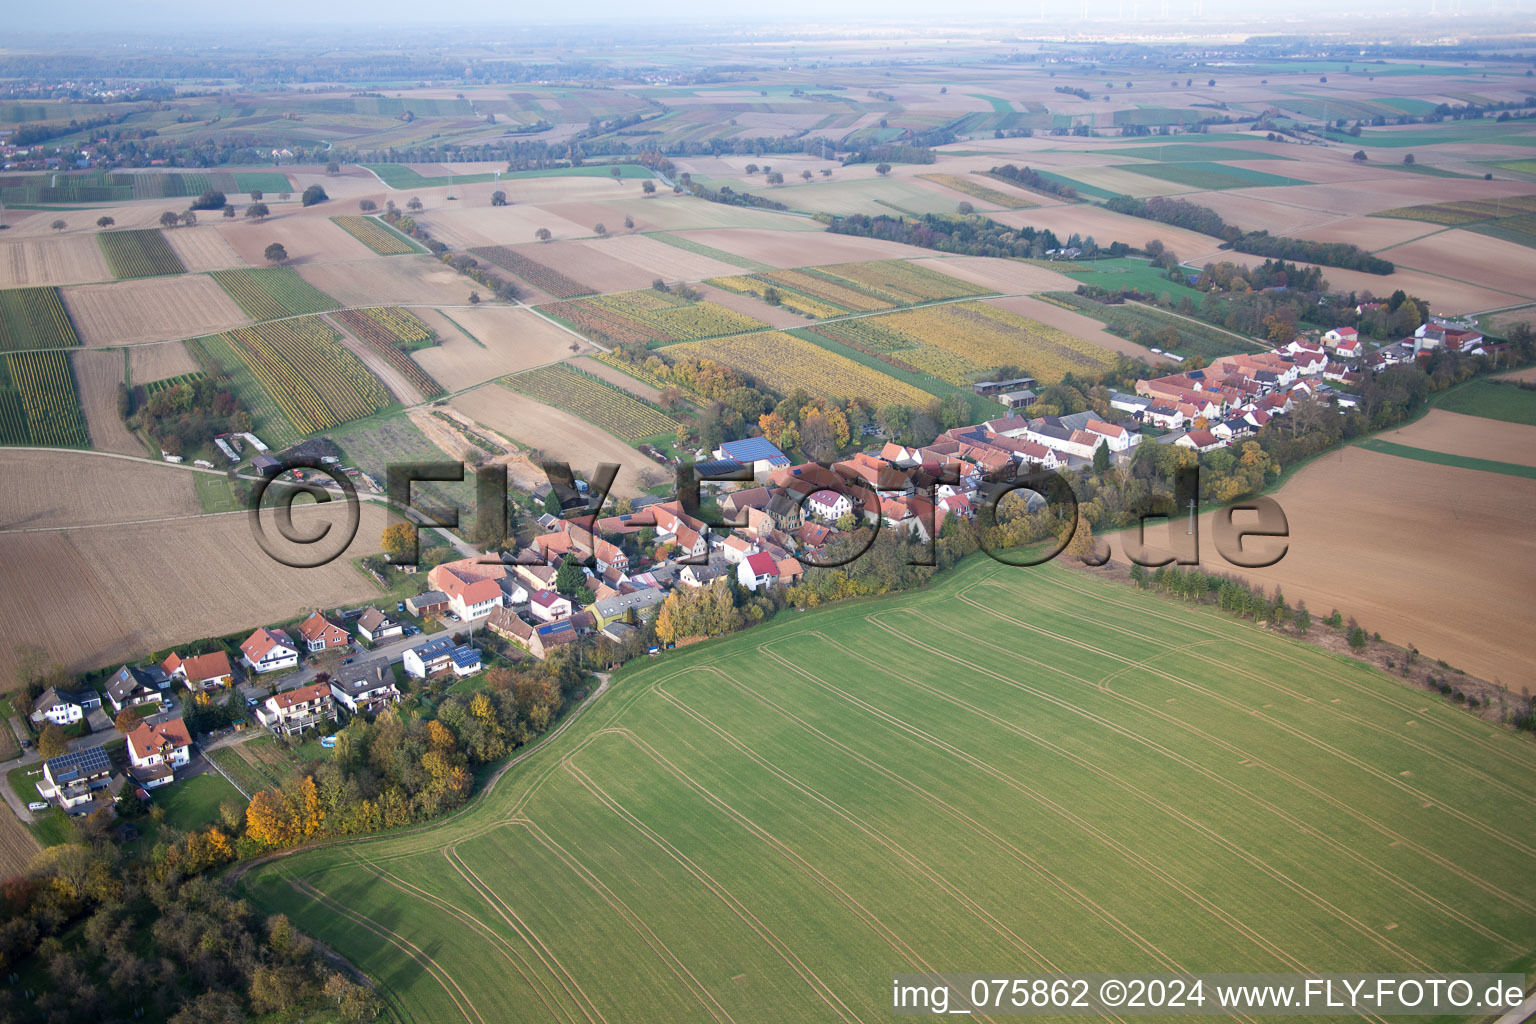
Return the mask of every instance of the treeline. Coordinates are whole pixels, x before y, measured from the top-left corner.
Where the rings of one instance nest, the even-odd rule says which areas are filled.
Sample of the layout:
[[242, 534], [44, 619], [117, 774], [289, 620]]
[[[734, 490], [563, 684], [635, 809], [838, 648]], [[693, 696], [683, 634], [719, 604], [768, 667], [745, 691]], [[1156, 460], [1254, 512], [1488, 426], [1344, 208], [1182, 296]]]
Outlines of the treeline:
[[[147, 872], [122, 859], [115, 846], [99, 838], [88, 843], [56, 845], [36, 855], [24, 873], [0, 883], [0, 969], [29, 980], [0, 989], [0, 1018], [8, 1022], [115, 1021], [139, 1018], [185, 1024], [308, 1017], [359, 1022], [377, 1019], [383, 1007], [372, 989], [343, 976], [327, 963], [320, 950], [282, 915], [262, 918], [225, 884], [206, 878], [186, 879], [186, 873], [160, 862]], [[208, 832], [224, 845], [203, 859], [227, 860], [227, 842], [218, 828]]]
[[711, 189], [699, 183], [690, 181], [686, 188], [688, 192], [696, 197], [709, 201], [723, 204], [772, 210], [788, 210], [788, 205], [782, 202], [747, 192], [739, 192], [730, 186], [722, 186], [718, 189]]
[[1015, 165], [1009, 164], [992, 168], [989, 173], [993, 176], [1038, 191], [1059, 196], [1065, 199], [1074, 200], [1079, 197], [1075, 188], [1052, 180], [1028, 167], [1019, 168]]
[[1383, 275], [1392, 274], [1395, 265], [1352, 244], [1311, 240], [1271, 235], [1267, 230], [1247, 231], [1226, 222], [1214, 210], [1182, 199], [1159, 197], [1142, 199], [1126, 196], [1117, 196], [1105, 201], [1105, 207], [1116, 212], [1196, 231], [1223, 240], [1229, 248], [1243, 253], [1277, 259], [1301, 261]]
[[159, 390], [140, 399], [144, 389], [122, 389], [119, 393], [119, 413], [123, 415], [130, 430], [143, 429], [153, 443], [166, 453], [178, 455], [201, 451], [213, 436], [233, 432], [244, 432], [252, 429], [251, 417], [222, 379], [222, 374], [216, 373]]
[[1084, 100], [1091, 100], [1092, 96], [1086, 89], [1066, 86], [1056, 86], [1053, 90], [1057, 93], [1075, 96]]
[[[834, 233], [887, 240], [956, 254], [1043, 259], [1048, 250], [1061, 248], [1061, 243], [1053, 231], [1029, 226], [1013, 228], [980, 215], [960, 216], [931, 214], [910, 218], [900, 216], [856, 214], [830, 217], [828, 230]], [[1122, 255], [1130, 249], [1122, 243], [1116, 242], [1109, 247], [1110, 255]]]

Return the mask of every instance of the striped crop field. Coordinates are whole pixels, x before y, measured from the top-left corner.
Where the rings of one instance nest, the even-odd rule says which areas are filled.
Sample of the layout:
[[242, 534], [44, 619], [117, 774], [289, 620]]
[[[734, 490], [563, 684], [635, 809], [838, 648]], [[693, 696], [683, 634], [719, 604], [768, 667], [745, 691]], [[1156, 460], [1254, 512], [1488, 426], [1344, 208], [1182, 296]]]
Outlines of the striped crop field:
[[380, 307], [360, 310], [341, 310], [334, 314], [352, 335], [365, 343], [397, 370], [427, 399], [444, 393], [444, 389], [399, 346], [403, 343], [430, 341], [434, 336], [433, 332], [413, 314], [396, 307]]
[[541, 311], [564, 321], [579, 331], [599, 341], [611, 343], [635, 342], [660, 343], [724, 336], [762, 329], [766, 326], [750, 317], [709, 301], [691, 301], [675, 294], [653, 290], [637, 290], [564, 301], [540, 307]]
[[339, 307], [338, 302], [303, 279], [289, 266], [213, 271], [212, 276], [247, 314], [258, 320], [330, 311]]
[[529, 284], [557, 298], [571, 298], [595, 293], [597, 289], [571, 278], [557, 270], [539, 262], [508, 246], [494, 246], [469, 250], [476, 256], [519, 277]]
[[1493, 199], [1452, 201], [1386, 209], [1375, 212], [1371, 216], [1422, 221], [1445, 226], [1460, 226], [1509, 217], [1536, 214], [1536, 196], [1511, 196]]
[[348, 215], [329, 218], [376, 253], [385, 256], [420, 253], [426, 250], [406, 236], [384, 224], [376, 218], [356, 215]]
[[776, 289], [782, 306], [808, 315], [821, 318], [900, 307], [933, 300], [988, 294], [987, 289], [903, 260], [884, 260], [782, 270], [777, 270], [713, 279], [708, 283], [739, 293], [765, 296], [769, 288]]
[[68, 314], [63, 305], [57, 287], [28, 287], [0, 290], [0, 350], [10, 350], [69, 347], [79, 345], [79, 339]]
[[[334, 331], [317, 315], [232, 330], [216, 336], [225, 351], [233, 354], [297, 433], [309, 434], [379, 411], [393, 403], [387, 391], [351, 352], [340, 344]], [[263, 405], [259, 397], [245, 404], [256, 410]], [[239, 376], [231, 379], [245, 398]]]
[[932, 400], [931, 394], [802, 339], [779, 331], [764, 331], [734, 337], [684, 343], [667, 349], [668, 357], [687, 356], [710, 359], [745, 372], [763, 386], [786, 396], [802, 389], [812, 395], [842, 401], [861, 399], [876, 406], [898, 403], [923, 408]]
[[88, 447], [90, 443], [80, 400], [66, 352], [58, 350], [7, 353], [0, 365], [0, 443], [12, 445], [33, 445], [53, 447]]
[[987, 184], [979, 176], [941, 173], [926, 173], [917, 176], [961, 193], [974, 199], [1006, 209], [1017, 209], [1033, 207], [1039, 205], [1020, 194], [1011, 194]]
[[563, 364], [552, 364], [503, 378], [501, 383], [507, 387], [549, 405], [568, 411], [626, 441], [635, 442], [675, 433], [677, 422], [659, 410], [595, 377]]
[[297, 852], [251, 868], [242, 885], [260, 913], [280, 913], [371, 975], [405, 1021], [873, 1022], [890, 1018], [892, 973], [991, 969], [1017, 976], [1112, 970], [1151, 973], [1529, 971], [1536, 942], [1536, 744], [1364, 665], [1230, 617], [1060, 567], [1013, 568], [976, 555], [923, 590], [781, 614], [763, 626], [626, 664], [603, 691], [462, 813], [413, 831]]
[[187, 269], [160, 230], [152, 229], [106, 230], [96, 236], [111, 272], [117, 280], [186, 273]]

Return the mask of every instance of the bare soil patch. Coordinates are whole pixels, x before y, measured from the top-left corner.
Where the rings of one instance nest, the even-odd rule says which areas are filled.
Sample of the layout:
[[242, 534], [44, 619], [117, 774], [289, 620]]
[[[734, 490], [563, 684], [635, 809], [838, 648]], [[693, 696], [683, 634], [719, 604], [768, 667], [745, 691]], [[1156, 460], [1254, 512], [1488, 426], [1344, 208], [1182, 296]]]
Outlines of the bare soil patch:
[[[1208, 515], [1202, 518], [1202, 566], [1210, 571], [1230, 572], [1272, 589], [1278, 583], [1293, 605], [1301, 599], [1314, 614], [1314, 631], [1333, 608], [1394, 644], [1417, 646], [1427, 657], [1516, 689], [1530, 681], [1536, 638], [1528, 623], [1529, 582], [1536, 570], [1536, 541], [1529, 530], [1529, 510], [1536, 501], [1536, 481], [1434, 464], [1348, 447], [1304, 467], [1274, 495], [1286, 513], [1290, 532], [1289, 551], [1273, 568], [1236, 570], [1215, 554]], [[1116, 560], [1125, 561], [1120, 534], [1109, 538]], [[1165, 531], [1148, 528], [1148, 545], [1163, 545]]]
[[195, 274], [70, 287], [62, 290], [62, 298], [85, 346], [135, 345], [147, 342], [183, 339], [247, 324], [250, 319], [211, 277]]
[[498, 384], [477, 389], [453, 400], [452, 407], [479, 422], [548, 458], [561, 459], [590, 476], [599, 462], [617, 463], [621, 467], [614, 486], [615, 495], [632, 497], [666, 479], [665, 471], [632, 448], [596, 427], [572, 415], [542, 404]]
[[82, 234], [53, 238], [29, 238], [0, 242], [0, 288], [41, 285], [57, 285], [109, 280], [113, 278], [94, 236]]
[[554, 270], [599, 292], [612, 292], [648, 288], [657, 275], [606, 251], [607, 240], [596, 240], [589, 242], [575, 241], [525, 245], [514, 247], [520, 254]]
[[898, 243], [840, 235], [820, 234], [812, 243], [802, 233], [757, 229], [687, 231], [682, 236], [716, 248], [778, 268], [784, 268], [892, 258], [907, 258], [914, 255], [914, 249]]
[[[0, 812], [0, 871], [7, 877], [23, 876], [30, 861], [42, 848], [26, 827], [7, 809]], [[19, 794], [24, 801], [37, 798], [27, 793]]]
[[[1370, 251], [1401, 244], [1440, 231], [1438, 226], [1426, 223], [1375, 217], [1348, 217], [1290, 232], [1296, 237], [1331, 242], [1353, 244]], [[1383, 257], [1395, 260], [1397, 249]]]
[[[1383, 440], [1412, 447], [1462, 456], [1536, 467], [1536, 426], [1507, 422], [1432, 408], [1427, 415], [1409, 425], [1377, 436]], [[1524, 373], [1536, 372], [1536, 368], [1528, 368]]]
[[[0, 454], [0, 467], [7, 483], [0, 491], [0, 531], [110, 524], [133, 520], [197, 514], [201, 508], [189, 471], [168, 464], [40, 451], [8, 450]], [[111, 495], [111, 501], [102, 500], [103, 495]]]
[[1536, 298], [1536, 250], [1514, 243], [1462, 230], [1450, 230], [1398, 246], [1384, 255], [1400, 267], [1476, 283], [1481, 286], [1528, 298]]
[[590, 357], [580, 357], [569, 361], [571, 365], [587, 373], [605, 380], [630, 393], [652, 402], [659, 402], [662, 395], [661, 390], [651, 385], [633, 378], [618, 368]]
[[202, 224], [195, 227], [179, 229], [166, 232], [168, 242], [190, 272], [194, 272], [242, 267], [247, 265], [247, 261], [241, 257], [221, 234], [208, 225]]
[[[294, 616], [311, 609], [373, 598], [379, 588], [350, 559], [377, 552], [385, 517], [381, 505], [364, 502], [358, 533], [343, 555], [320, 569], [293, 569], [278, 564], [258, 547], [245, 514], [193, 516], [148, 523], [0, 534], [0, 578], [26, 580], [28, 586], [0, 588], [0, 635], [27, 637], [46, 648], [73, 672], [143, 657], [148, 652], [196, 637], [215, 636]], [[333, 501], [328, 506], [296, 506], [295, 523], [300, 531], [315, 532], [321, 521], [340, 516], [342, 503]], [[100, 488], [92, 484], [87, 490], [91, 500], [99, 500]]]
[[1160, 239], [1179, 256], [1187, 258], [1216, 247], [1219, 240], [1192, 231], [1114, 212], [1106, 209], [1079, 204], [1068, 206], [1049, 206], [1033, 209], [1000, 212], [990, 215], [994, 220], [1016, 227], [1032, 226], [1038, 229], [1051, 229], [1065, 243], [1071, 234], [1092, 235], [1101, 247], [1117, 240], [1139, 247], [1152, 238]]
[[1148, 350], [1125, 339], [1108, 332], [1101, 323], [1085, 315], [1030, 296], [1016, 296], [985, 301], [991, 304], [1065, 331], [1074, 336], [1094, 343], [1109, 350], [1143, 361], [1150, 361], [1151, 355]]
[[[709, 285], [699, 285], [698, 290], [705, 299], [746, 315], [776, 328], [803, 327], [809, 323], [806, 317], [783, 306], [773, 306], [754, 296], [737, 293]], [[746, 272], [733, 268], [730, 274], [740, 274]]]
[[548, 228], [556, 238], [580, 238], [591, 234], [591, 224], [585, 225], [569, 220], [543, 207], [519, 204], [486, 209], [448, 204], [446, 208], [424, 212], [418, 219], [425, 229], [451, 247], [461, 249], [503, 244], [517, 244], [533, 242], [538, 228]]
[[69, 354], [93, 448], [132, 455], [145, 455], [145, 447], [127, 429], [118, 413], [117, 400], [118, 387], [124, 383], [126, 364], [124, 351], [77, 350]]
[[154, 344], [136, 345], [129, 349], [129, 373], [131, 384], [141, 384], [199, 371], [201, 367], [181, 341]]
[[467, 302], [470, 291], [483, 288], [429, 255], [380, 257], [365, 260], [331, 263], [319, 263], [298, 267], [298, 273], [307, 281], [333, 297], [344, 306], [397, 305], [454, 305]]
[[696, 282], [707, 278], [735, 274], [740, 270], [733, 265], [640, 235], [625, 234], [602, 241], [581, 243], [599, 248], [604, 255], [614, 257], [641, 269], [644, 273], [671, 281], [683, 281]]
[[282, 244], [288, 255], [288, 264], [295, 266], [341, 260], [371, 259], [377, 255], [323, 214], [286, 212], [276, 214], [260, 222], [240, 220], [236, 222], [218, 224], [218, 230], [225, 240], [244, 261], [253, 266], [266, 266], [265, 249], [274, 242]]
[[1006, 294], [1051, 291], [1074, 291], [1078, 282], [1051, 269], [1019, 261], [967, 256], [927, 257], [914, 260], [915, 264]]
[[[477, 308], [454, 309], [438, 316], [450, 318], [430, 321], [442, 339], [439, 345], [416, 351], [412, 357], [450, 392], [464, 389], [488, 380], [592, 350], [591, 345], [525, 308], [497, 305], [484, 305]], [[572, 343], [580, 346], [574, 353], [571, 348]]]

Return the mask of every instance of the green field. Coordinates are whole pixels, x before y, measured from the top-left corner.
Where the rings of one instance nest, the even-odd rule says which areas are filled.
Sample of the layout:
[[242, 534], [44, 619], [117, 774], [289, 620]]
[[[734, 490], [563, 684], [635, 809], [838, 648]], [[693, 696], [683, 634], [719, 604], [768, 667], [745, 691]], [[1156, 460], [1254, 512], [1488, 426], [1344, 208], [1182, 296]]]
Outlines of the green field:
[[1376, 438], [1371, 438], [1356, 442], [1356, 446], [1372, 451], [1439, 465], [1450, 466], [1529, 479], [1536, 479], [1536, 467], [1434, 451], [1395, 443]]
[[[1148, 260], [1130, 257], [1097, 260], [1076, 265], [1064, 271], [1068, 276], [1081, 283], [1116, 291], [1130, 289], [1157, 295], [1167, 292], [1175, 299], [1187, 296], [1198, 304], [1203, 300], [1204, 294], [1186, 284], [1168, 279], [1164, 272], [1152, 266]], [[1053, 270], [1060, 264], [1051, 264]]]
[[658, 241], [750, 271], [763, 271], [773, 269], [767, 264], [740, 256], [694, 240], [665, 232], [652, 232], [648, 236]]
[[1153, 164], [1116, 165], [1116, 169], [1131, 172], [1196, 189], [1217, 190], [1254, 187], [1309, 184], [1303, 180], [1211, 162], [1191, 161]]
[[274, 172], [234, 172], [235, 190], [246, 195], [252, 191], [261, 191], [267, 196], [293, 191], [294, 187], [285, 174], [273, 171]]
[[370, 974], [404, 1022], [555, 1020], [768, 1022], [883, 1019], [894, 970], [1036, 971], [1291, 971], [1322, 963], [1337, 971], [1524, 970], [1536, 945], [1536, 907], [1529, 887], [1536, 851], [1536, 746], [1364, 666], [1226, 617], [1055, 568], [1012, 569], [978, 556], [925, 592], [784, 614], [768, 625], [623, 668], [607, 692], [464, 813], [417, 832], [308, 851], [255, 867], [243, 881], [261, 913], [280, 912]]
[[1501, 162], [1493, 165], [1500, 169], [1525, 174], [1536, 175], [1536, 159], [1527, 159]]
[[1438, 408], [1453, 412], [1526, 425], [1536, 425], [1536, 391], [1522, 389], [1511, 382], [1501, 382], [1485, 378], [1471, 381], [1433, 397], [1430, 403]]
[[101, 232], [96, 236], [113, 276], [118, 279], [125, 279], [186, 273], [186, 267], [171, 247], [161, 231], [153, 229], [132, 229]]
[[211, 275], [247, 314], [256, 320], [261, 320], [329, 311], [338, 308], [338, 302], [306, 281], [290, 266], [213, 271]]
[[1292, 159], [1275, 153], [1242, 150], [1234, 147], [1216, 145], [1183, 143], [1145, 144], [1139, 146], [1095, 151], [1099, 155], [1118, 157], [1127, 157], [1176, 163], [1260, 160], [1287, 160]]

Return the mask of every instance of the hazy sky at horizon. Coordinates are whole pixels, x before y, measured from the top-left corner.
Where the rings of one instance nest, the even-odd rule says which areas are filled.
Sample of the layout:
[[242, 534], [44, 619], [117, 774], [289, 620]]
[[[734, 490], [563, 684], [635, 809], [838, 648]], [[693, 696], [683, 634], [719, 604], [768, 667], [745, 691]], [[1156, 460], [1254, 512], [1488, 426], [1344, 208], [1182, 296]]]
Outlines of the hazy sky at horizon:
[[[502, 0], [460, 0], [434, 9], [415, 0], [332, 0], [320, 5], [308, 0], [263, 0], [255, 4], [210, 6], [201, 0], [164, 0], [126, 5], [119, 0], [86, 0], [57, 4], [23, 4], [13, 0], [4, 20], [15, 30], [70, 33], [112, 30], [214, 29], [237, 26], [269, 26], [285, 37], [336, 24], [366, 29], [385, 25], [430, 24], [438, 27], [523, 24], [615, 26], [626, 23], [691, 23], [712, 28], [757, 24], [919, 21], [935, 27], [945, 24], [929, 0], [775, 0], [767, 7], [758, 0], [676, 0], [660, 10], [636, 5], [628, 0], [589, 0], [559, 5], [508, 4]], [[1231, 24], [1235, 19], [1279, 21], [1273, 8], [1242, 12], [1224, 4], [1206, 4], [1199, 0], [1147, 0], [1051, 0], [1043, 6], [1048, 21], [1059, 23], [1087, 16], [1099, 26], [1139, 13], [1142, 20], [1157, 21], [1166, 9], [1167, 25], [1183, 30], [1198, 29], [1202, 23]], [[1283, 10], [1286, 20], [1361, 15], [1377, 18], [1394, 11], [1423, 15], [1437, 2], [1440, 13], [1451, 11], [1453, 0], [1351, 0], [1346, 10], [1327, 0], [1293, 0]], [[1039, 24], [1041, 0], [969, 0], [951, 11], [957, 25], [983, 20]], [[1536, 8], [1536, 0], [1504, 0], [1497, 10], [1506, 15]], [[1464, 13], [1491, 14], [1490, 0], [1459, 5]]]

